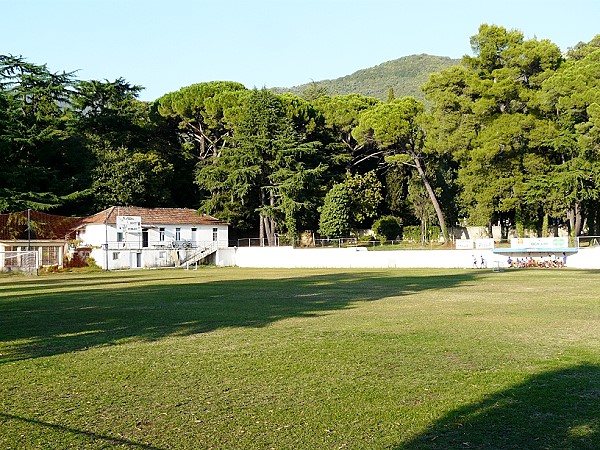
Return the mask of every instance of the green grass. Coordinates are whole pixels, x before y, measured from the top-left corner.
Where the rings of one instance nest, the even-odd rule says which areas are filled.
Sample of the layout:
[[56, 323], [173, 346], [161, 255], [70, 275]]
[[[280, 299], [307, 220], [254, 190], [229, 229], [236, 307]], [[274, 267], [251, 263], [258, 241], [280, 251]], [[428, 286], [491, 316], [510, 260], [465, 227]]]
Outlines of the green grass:
[[599, 272], [567, 270], [525, 270], [500, 272], [472, 270], [292, 270], [204, 268], [197, 271], [165, 270], [84, 274], [56, 274], [37, 277], [0, 277], [0, 448], [94, 448], [187, 449], [211, 448], [306, 449], [593, 449], [600, 448], [600, 283]]

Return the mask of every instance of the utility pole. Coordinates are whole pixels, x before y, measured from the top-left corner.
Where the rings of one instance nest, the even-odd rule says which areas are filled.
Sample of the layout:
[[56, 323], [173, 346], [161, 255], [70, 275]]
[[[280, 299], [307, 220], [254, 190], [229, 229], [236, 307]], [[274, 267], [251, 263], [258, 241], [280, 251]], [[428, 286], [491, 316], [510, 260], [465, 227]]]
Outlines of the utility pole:
[[27, 210], [27, 222], [28, 242], [28, 251], [32, 250], [31, 249], [31, 219], [30, 214], [31, 210], [29, 207]]

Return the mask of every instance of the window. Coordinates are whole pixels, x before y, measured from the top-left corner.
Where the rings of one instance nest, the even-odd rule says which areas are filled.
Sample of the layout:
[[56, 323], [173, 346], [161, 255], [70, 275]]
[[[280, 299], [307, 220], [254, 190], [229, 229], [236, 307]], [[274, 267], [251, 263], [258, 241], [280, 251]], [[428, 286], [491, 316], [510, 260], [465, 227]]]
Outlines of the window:
[[42, 247], [41, 250], [42, 256], [41, 260], [42, 266], [46, 266], [57, 265], [59, 264], [59, 247]]
[[181, 228], [176, 228], [175, 231], [175, 239], [176, 241], [180, 241], [181, 239]]
[[123, 232], [117, 232], [117, 242], [122, 242], [123, 240]]
[[112, 259], [114, 260], [118, 260], [119, 258], [119, 252], [113, 252], [112, 255]]
[[165, 229], [166, 228], [163, 227], [159, 228], [159, 241], [161, 241], [161, 242], [165, 240]]
[[162, 251], [160, 251], [159, 254], [159, 259], [165, 259], [166, 255], [166, 252]]
[[198, 228], [195, 227], [191, 228], [191, 240], [192, 242], [196, 242], [197, 234], [197, 229]]
[[213, 228], [212, 231], [213, 237], [213, 241], [217, 241], [218, 239], [218, 228]]

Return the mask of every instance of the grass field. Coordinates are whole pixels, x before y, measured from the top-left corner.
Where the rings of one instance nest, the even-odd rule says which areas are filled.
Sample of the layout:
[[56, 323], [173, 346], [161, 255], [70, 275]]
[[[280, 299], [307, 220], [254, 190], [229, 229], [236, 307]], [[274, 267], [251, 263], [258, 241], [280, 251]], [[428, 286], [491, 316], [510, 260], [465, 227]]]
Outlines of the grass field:
[[497, 273], [485, 270], [294, 270], [205, 268], [196, 271], [164, 270], [84, 274], [58, 274], [36, 277], [0, 277], [0, 449], [58, 448], [223, 449], [600, 449], [600, 272], [561, 270], [526, 270]]

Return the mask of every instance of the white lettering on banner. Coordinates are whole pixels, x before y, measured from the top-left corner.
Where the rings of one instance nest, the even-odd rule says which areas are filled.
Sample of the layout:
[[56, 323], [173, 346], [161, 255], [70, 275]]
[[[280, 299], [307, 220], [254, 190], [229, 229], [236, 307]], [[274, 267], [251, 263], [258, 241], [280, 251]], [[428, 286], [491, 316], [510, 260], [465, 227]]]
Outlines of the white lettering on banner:
[[456, 239], [455, 242], [456, 249], [473, 249], [473, 240], [469, 239]]
[[116, 220], [117, 230], [121, 232], [130, 233], [141, 233], [141, 216], [117, 216]]
[[546, 238], [515, 238], [511, 239], [511, 248], [542, 248], [546, 249], [559, 248], [564, 248], [568, 247], [568, 237], [550, 237]]

